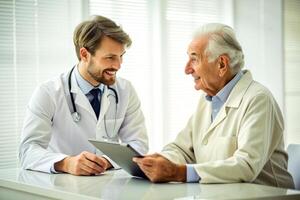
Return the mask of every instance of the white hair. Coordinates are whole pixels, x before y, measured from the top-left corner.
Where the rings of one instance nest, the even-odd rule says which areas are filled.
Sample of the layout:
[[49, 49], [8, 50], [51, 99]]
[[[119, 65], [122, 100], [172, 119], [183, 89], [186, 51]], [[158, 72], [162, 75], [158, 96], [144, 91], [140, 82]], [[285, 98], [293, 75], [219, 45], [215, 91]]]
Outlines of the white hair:
[[230, 27], [226, 25], [218, 23], [210, 23], [204, 25], [198, 29], [193, 38], [197, 38], [201, 36], [208, 36], [208, 40], [207, 45], [204, 52], [208, 57], [208, 62], [215, 61], [220, 55], [225, 54], [229, 55], [230, 61], [229, 66], [230, 66], [234, 74], [238, 73], [244, 66], [244, 55], [241, 47], [235, 36], [234, 30]]

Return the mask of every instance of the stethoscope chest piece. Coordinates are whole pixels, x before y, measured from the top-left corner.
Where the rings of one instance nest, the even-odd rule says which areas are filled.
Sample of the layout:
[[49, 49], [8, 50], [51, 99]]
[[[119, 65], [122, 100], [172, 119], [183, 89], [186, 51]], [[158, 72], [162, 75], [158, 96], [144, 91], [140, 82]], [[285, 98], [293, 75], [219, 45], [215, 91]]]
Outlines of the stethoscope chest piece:
[[80, 114], [78, 112], [74, 112], [73, 114], [72, 112], [72, 117], [75, 122], [79, 122], [81, 118]]

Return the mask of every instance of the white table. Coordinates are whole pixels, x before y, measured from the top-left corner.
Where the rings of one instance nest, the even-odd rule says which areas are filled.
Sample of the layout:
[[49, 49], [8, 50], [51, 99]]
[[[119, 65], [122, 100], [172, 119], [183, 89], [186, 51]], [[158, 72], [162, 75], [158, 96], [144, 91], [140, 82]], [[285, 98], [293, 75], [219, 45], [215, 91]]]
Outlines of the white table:
[[13, 169], [0, 170], [0, 199], [20, 199], [24, 200], [28, 199], [32, 200], [37, 199], [68, 199], [75, 200], [122, 199], [149, 199], [153, 200], [160, 199], [182, 199], [186, 200], [191, 199], [243, 199], [252, 198], [256, 199], [260, 198], [265, 199], [300, 199], [300, 191], [272, 187], [255, 184], [244, 183], [226, 184], [210, 184], [188, 183], [173, 183], [155, 184], [145, 180], [133, 178], [122, 170], [115, 170], [109, 171], [104, 174], [97, 176], [75, 176], [67, 174], [49, 174], [27, 170]]

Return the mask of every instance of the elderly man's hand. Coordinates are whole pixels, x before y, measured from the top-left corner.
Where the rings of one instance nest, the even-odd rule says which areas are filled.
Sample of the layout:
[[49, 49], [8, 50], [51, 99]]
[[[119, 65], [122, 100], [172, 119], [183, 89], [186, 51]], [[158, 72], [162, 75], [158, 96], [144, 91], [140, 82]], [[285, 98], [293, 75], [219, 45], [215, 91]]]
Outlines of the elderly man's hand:
[[153, 182], [168, 182], [172, 181], [181, 182], [186, 182], [186, 165], [178, 165], [173, 163], [164, 157], [156, 153], [157, 154], [146, 155], [145, 157], [141, 158], [133, 158], [133, 161], [136, 162], [141, 169], [149, 179]]

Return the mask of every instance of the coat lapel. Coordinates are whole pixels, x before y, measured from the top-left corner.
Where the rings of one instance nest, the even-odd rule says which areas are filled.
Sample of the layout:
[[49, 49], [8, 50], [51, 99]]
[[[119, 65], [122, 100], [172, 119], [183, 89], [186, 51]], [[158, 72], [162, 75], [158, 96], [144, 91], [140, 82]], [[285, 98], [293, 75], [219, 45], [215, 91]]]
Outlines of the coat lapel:
[[108, 110], [110, 103], [110, 101], [108, 97], [109, 93], [108, 89], [109, 88], [105, 87], [104, 92], [101, 98], [101, 108], [100, 112], [99, 119], [98, 121], [102, 121], [105, 115]]
[[[227, 107], [223, 106], [219, 112], [215, 120], [210, 125], [203, 135], [202, 140], [203, 141], [204, 141], [212, 134], [215, 127], [219, 124], [227, 117], [227, 113], [225, 108]], [[211, 115], [209, 115], [209, 119], [211, 119]]]
[[225, 119], [227, 115], [226, 108], [226, 106], [223, 106], [217, 115], [217, 116], [213, 122], [213, 124], [212, 122], [208, 130], [206, 131], [209, 132], [213, 129]]
[[237, 109], [240, 105], [244, 95], [249, 87], [253, 80], [250, 72], [246, 70], [242, 72], [245, 74], [243, 76], [237, 83], [232, 90], [227, 100], [217, 115], [215, 119], [204, 134], [202, 138], [202, 141], [206, 139], [212, 134], [214, 129], [226, 118], [230, 109]]

